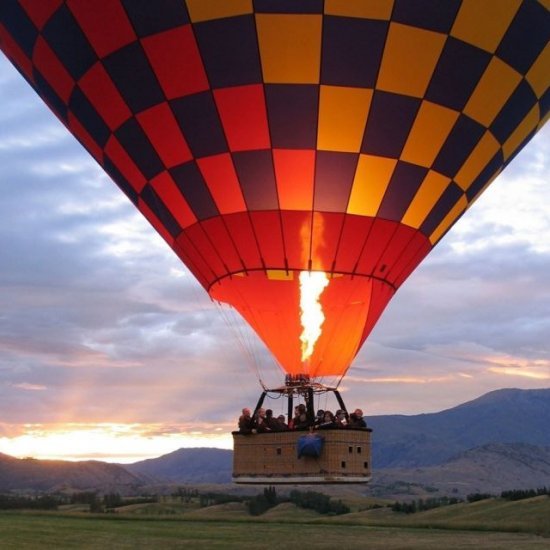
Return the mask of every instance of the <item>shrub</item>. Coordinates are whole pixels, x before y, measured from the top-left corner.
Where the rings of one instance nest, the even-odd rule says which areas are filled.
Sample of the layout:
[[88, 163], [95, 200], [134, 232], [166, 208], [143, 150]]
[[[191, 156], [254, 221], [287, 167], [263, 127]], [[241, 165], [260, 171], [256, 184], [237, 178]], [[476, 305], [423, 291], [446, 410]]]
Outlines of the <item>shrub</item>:
[[508, 500], [513, 501], [521, 500], [536, 497], [534, 496], [549, 495], [550, 493], [550, 489], [543, 487], [544, 488], [521, 490], [513, 490], [503, 491], [501, 494], [501, 498]]
[[391, 508], [394, 512], [401, 512], [409, 514], [432, 509], [443, 506], [453, 505], [462, 502], [461, 499], [454, 497], [445, 497], [431, 498], [425, 500], [421, 499], [415, 501], [405, 502], [400, 502], [396, 501]]
[[471, 503], [475, 502], [492, 498], [494, 498], [494, 495], [487, 493], [473, 493], [466, 496], [468, 502]]
[[59, 504], [63, 503], [60, 497], [52, 495], [42, 495], [37, 497], [33, 497], [10, 495], [0, 495], [0, 509], [31, 509], [52, 510], [56, 510]]
[[289, 500], [299, 507], [307, 509], [312, 509], [322, 514], [340, 515], [351, 512], [350, 511], [349, 507], [340, 501], [332, 501], [330, 497], [324, 494], [312, 491], [302, 492], [294, 489], [290, 494]]
[[275, 487], [271, 486], [264, 488], [263, 493], [251, 498], [247, 504], [250, 514], [256, 516], [262, 514], [279, 503], [277, 496]]

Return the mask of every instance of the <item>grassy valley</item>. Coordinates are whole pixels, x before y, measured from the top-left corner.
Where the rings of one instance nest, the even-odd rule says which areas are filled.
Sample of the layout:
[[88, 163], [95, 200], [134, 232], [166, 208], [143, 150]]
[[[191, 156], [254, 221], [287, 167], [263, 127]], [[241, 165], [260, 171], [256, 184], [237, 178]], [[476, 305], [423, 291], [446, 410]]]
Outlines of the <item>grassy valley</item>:
[[354, 511], [336, 516], [328, 516], [310, 509], [303, 509], [289, 502], [278, 504], [260, 516], [251, 516], [245, 502], [231, 502], [199, 508], [196, 502], [183, 502], [179, 499], [168, 498], [156, 503], [127, 504], [108, 514], [91, 514], [80, 508], [65, 507], [56, 512], [16, 511], [0, 511], [0, 537], [3, 549], [66, 548], [211, 548], [268, 549], [287, 544], [290, 536], [293, 546], [312, 546], [321, 549], [368, 547], [373, 550], [463, 548], [500, 549], [504, 548], [527, 549], [550, 548], [550, 497], [544, 495], [517, 501], [492, 498], [470, 503], [461, 503], [413, 514], [394, 513], [389, 506], [376, 507], [382, 504], [369, 499], [353, 501]]

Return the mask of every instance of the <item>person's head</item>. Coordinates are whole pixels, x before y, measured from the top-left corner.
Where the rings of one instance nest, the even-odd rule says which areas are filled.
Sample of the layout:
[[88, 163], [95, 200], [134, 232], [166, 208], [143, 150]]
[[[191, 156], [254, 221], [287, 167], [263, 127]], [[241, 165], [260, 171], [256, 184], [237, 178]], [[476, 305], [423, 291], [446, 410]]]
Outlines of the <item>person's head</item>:
[[345, 412], [342, 410], [338, 410], [336, 413], [336, 417], [340, 419], [345, 419]]
[[265, 416], [268, 418], [271, 418], [273, 415], [273, 411], [271, 409], [267, 409], [265, 412]]
[[266, 416], [266, 412], [264, 408], [259, 408], [257, 412], [258, 416], [263, 418], [264, 417]]
[[245, 408], [242, 409], [242, 415], [245, 416], [249, 416], [251, 415], [251, 411], [250, 409], [245, 407]]
[[324, 417], [324, 413], [325, 411], [321, 409], [319, 409], [316, 414], [317, 418], [322, 418]]
[[299, 406], [298, 404], [298, 411], [301, 415], [302, 414], [306, 412], [306, 408], [304, 404], [300, 404]]
[[278, 422], [282, 424], [285, 423], [285, 416], [283, 415], [279, 415], [277, 418]]
[[330, 410], [326, 410], [324, 414], [324, 420], [325, 422], [334, 420], [334, 416], [332, 412]]
[[355, 408], [354, 415], [359, 419], [361, 419], [363, 416], [363, 411], [361, 409], [357, 408], [356, 410]]

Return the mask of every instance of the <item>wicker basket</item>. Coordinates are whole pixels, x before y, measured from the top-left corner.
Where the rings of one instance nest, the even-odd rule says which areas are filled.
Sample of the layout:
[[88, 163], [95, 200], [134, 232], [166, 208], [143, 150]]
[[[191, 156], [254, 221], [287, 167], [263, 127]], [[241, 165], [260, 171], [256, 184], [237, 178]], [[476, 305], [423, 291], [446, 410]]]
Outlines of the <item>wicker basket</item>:
[[319, 457], [302, 456], [298, 459], [297, 444], [298, 438], [308, 434], [304, 431], [292, 431], [273, 433], [251, 434], [246, 435], [233, 431], [234, 448], [233, 481], [237, 483], [268, 484], [291, 483], [367, 483], [371, 477], [371, 449], [370, 445], [371, 429], [335, 429], [315, 431], [325, 440]]

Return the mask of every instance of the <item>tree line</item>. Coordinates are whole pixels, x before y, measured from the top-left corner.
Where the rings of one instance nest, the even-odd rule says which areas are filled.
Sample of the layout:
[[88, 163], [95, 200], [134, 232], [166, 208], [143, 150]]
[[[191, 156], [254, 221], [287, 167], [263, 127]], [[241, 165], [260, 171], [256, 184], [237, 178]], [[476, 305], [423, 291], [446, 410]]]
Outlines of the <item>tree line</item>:
[[311, 491], [304, 492], [296, 490], [292, 490], [288, 497], [278, 497], [275, 487], [271, 486], [264, 489], [263, 493], [251, 498], [247, 503], [250, 514], [255, 516], [260, 515], [277, 505], [286, 502], [291, 502], [300, 508], [313, 510], [321, 514], [332, 515], [336, 515], [345, 514], [350, 512], [350, 508], [339, 500], [335, 500], [328, 496], [322, 493]]
[[0, 509], [25, 509], [48, 510], [57, 510], [58, 506], [66, 502], [61, 496], [57, 495], [26, 496], [16, 495], [8, 495], [0, 494]]
[[[321, 514], [336, 515], [350, 513], [350, 508], [340, 500], [334, 499], [321, 492], [292, 490], [288, 495], [278, 495], [275, 486], [269, 486], [256, 496], [245, 496], [214, 492], [201, 492], [195, 488], [179, 488], [172, 493], [171, 497], [186, 503], [197, 502], [200, 508], [233, 502], [241, 502], [245, 504], [250, 514], [256, 516], [260, 515], [279, 504], [289, 502], [300, 508], [313, 510]], [[53, 494], [33, 495], [0, 494], [0, 509], [16, 509], [57, 510], [59, 506], [69, 504], [84, 504], [89, 506], [89, 511], [95, 513], [108, 512], [129, 504], [142, 504], [159, 502], [159, 495], [145, 495], [137, 497], [125, 497], [115, 492], [101, 494], [96, 491], [81, 491], [69, 495], [57, 493]], [[464, 502], [461, 498], [444, 496], [403, 502], [397, 501], [390, 506], [393, 511], [409, 514]], [[499, 496], [503, 499], [514, 501], [546, 495], [550, 497], [550, 488], [543, 487], [535, 489], [519, 489], [502, 491]], [[494, 494], [478, 492], [467, 495], [466, 500], [470, 503], [498, 497]]]
[[[403, 502], [396, 501], [391, 507], [392, 511], [410, 514], [427, 510], [443, 506], [447, 506], [464, 502], [464, 500], [456, 497], [448, 497], [444, 496], [425, 499], [419, 499], [411, 501]], [[550, 488], [542, 487], [544, 488], [522, 490], [522, 489], [502, 491], [499, 496], [503, 499], [513, 501], [521, 500], [543, 495], [550, 496]], [[494, 494], [477, 492], [467, 495], [466, 500], [471, 503], [487, 499], [498, 498], [498, 496]]]
[[179, 489], [171, 495], [180, 498], [181, 502], [189, 502], [193, 499], [198, 500], [200, 507], [204, 507], [235, 502], [245, 503], [250, 514], [255, 516], [260, 515], [277, 505], [286, 502], [290, 502], [301, 508], [311, 509], [323, 514], [337, 515], [347, 513], [351, 510], [339, 500], [335, 500], [325, 494], [312, 491], [303, 492], [298, 490], [292, 490], [288, 496], [278, 496], [275, 486], [269, 486], [256, 496], [243, 496], [212, 492], [201, 493], [195, 489]]

